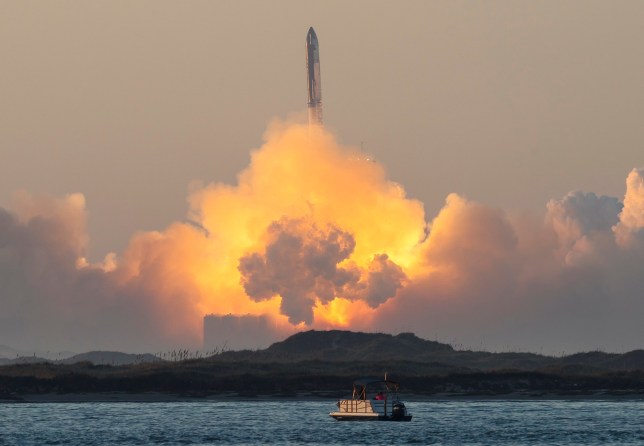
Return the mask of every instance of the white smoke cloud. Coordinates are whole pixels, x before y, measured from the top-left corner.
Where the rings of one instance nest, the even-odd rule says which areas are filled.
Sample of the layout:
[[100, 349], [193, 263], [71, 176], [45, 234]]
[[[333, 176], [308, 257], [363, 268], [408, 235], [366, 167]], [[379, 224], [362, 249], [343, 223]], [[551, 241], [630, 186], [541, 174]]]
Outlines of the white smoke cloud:
[[[501, 350], [529, 350], [556, 353], [595, 349], [618, 351], [643, 347], [641, 321], [644, 316], [644, 246], [633, 244], [634, 236], [641, 234], [640, 206], [644, 203], [641, 171], [636, 170], [630, 173], [624, 206], [615, 198], [577, 192], [547, 203], [545, 220], [535, 216], [517, 216], [451, 195], [431, 226], [432, 231], [425, 245], [425, 261], [429, 266], [427, 274], [418, 277], [379, 313], [376, 323], [388, 330], [415, 330], [426, 336], [434, 336], [472, 348], [485, 348]], [[627, 239], [630, 250], [623, 249]]]
[[617, 198], [603, 196], [599, 197], [592, 193], [573, 192], [558, 200], [552, 200], [547, 204], [546, 223], [556, 234], [559, 246], [559, 252], [565, 263], [570, 264], [581, 261], [595, 249], [600, 240], [610, 243], [612, 239], [610, 232], [611, 228], [619, 221], [619, 214], [623, 206]]
[[626, 181], [626, 193], [624, 199], [624, 207], [619, 217], [619, 222], [614, 228], [618, 243], [623, 247], [627, 247], [637, 243], [641, 244], [644, 239], [644, 169], [633, 169], [629, 174]]

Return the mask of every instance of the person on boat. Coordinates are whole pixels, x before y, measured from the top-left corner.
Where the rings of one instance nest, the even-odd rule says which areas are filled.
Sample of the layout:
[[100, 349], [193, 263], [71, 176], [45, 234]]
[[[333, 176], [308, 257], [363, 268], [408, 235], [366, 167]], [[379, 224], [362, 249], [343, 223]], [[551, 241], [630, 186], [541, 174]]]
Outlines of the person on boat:
[[379, 392], [374, 396], [375, 400], [384, 400], [385, 398], [384, 394], [382, 393], [384, 392]]

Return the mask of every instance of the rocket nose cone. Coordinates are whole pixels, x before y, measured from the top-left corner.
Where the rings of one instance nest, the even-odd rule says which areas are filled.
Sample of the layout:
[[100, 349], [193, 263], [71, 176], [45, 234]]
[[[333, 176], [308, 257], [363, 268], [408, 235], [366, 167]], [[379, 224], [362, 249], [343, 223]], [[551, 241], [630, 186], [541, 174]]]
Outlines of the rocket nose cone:
[[313, 28], [314, 27], [310, 27], [308, 32], [307, 35], [307, 41], [310, 42], [316, 40], [317, 40], [316, 34]]

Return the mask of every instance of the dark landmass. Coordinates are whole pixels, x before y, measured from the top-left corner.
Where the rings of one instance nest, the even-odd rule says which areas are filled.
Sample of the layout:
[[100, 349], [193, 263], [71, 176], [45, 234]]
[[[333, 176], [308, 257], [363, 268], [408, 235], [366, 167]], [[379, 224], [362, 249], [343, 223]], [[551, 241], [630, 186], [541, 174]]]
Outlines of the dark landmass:
[[[455, 350], [449, 345], [421, 339], [410, 333], [396, 335], [358, 333], [334, 330], [299, 333], [264, 350], [255, 351], [223, 352], [207, 358], [178, 361], [164, 361], [154, 356], [134, 355], [134, 359], [122, 353], [108, 352], [91, 352], [65, 361], [12, 364], [0, 367], [0, 400], [21, 401], [28, 395], [110, 394], [135, 395], [149, 394], [174, 395], [192, 398], [223, 396], [254, 398], [263, 396], [282, 397], [342, 397], [348, 395], [354, 378], [368, 376], [387, 377], [401, 383], [401, 393], [419, 398], [471, 396], [480, 397], [581, 397], [585, 396], [618, 397], [623, 396], [644, 398], [644, 350], [637, 350], [623, 354], [588, 352], [558, 358], [530, 353], [493, 353]], [[122, 359], [121, 366], [115, 362], [117, 357]]]
[[52, 360], [36, 356], [19, 356], [12, 359], [4, 358], [0, 358], [0, 366], [20, 364], [50, 363], [55, 364], [73, 364], [83, 362], [89, 362], [95, 365], [109, 365], [116, 366], [156, 362], [162, 361], [162, 359], [152, 354], [134, 354], [110, 351], [91, 351], [86, 353], [72, 355], [63, 359]]
[[75, 355], [57, 362], [57, 363], [68, 364], [73, 364], [83, 362], [89, 362], [95, 365], [110, 365], [115, 366], [159, 362], [163, 360], [151, 354], [131, 354], [119, 352], [105, 351], [92, 351], [85, 353]]

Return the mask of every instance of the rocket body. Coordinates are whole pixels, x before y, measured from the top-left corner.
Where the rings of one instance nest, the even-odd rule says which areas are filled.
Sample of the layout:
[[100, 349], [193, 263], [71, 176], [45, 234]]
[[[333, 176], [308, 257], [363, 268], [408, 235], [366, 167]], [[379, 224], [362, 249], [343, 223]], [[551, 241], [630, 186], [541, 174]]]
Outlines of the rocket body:
[[309, 125], [322, 125], [322, 101], [321, 86], [320, 67], [319, 48], [317, 36], [312, 26], [308, 32], [306, 40], [306, 62], [307, 74], [308, 96], [308, 103]]

